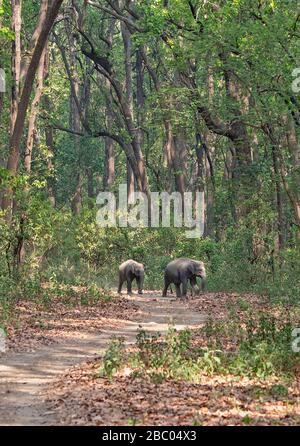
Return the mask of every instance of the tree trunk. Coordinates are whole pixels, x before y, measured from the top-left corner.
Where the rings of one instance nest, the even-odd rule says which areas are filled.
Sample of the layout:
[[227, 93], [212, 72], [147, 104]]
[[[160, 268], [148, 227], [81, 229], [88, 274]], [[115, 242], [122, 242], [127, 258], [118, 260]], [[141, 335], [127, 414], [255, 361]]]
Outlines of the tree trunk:
[[276, 153], [279, 159], [278, 164], [278, 168], [280, 172], [281, 179], [283, 186], [292, 206], [294, 212], [295, 222], [294, 222], [298, 228], [300, 234], [300, 197], [298, 194], [298, 187], [294, 188], [292, 184], [287, 180], [287, 174], [283, 157], [279, 146], [279, 142], [275, 136], [273, 128], [270, 124], [265, 124], [262, 128], [271, 141], [272, 147], [275, 147]]
[[[71, 35], [70, 40], [70, 66], [72, 81], [72, 86], [70, 94], [70, 126], [71, 130], [77, 133], [81, 133], [81, 123], [80, 114], [82, 113], [82, 109], [80, 107], [80, 85], [79, 76], [76, 68], [76, 51], [74, 39], [74, 35]], [[73, 137], [74, 144], [76, 157], [76, 162], [79, 172], [76, 178], [76, 187], [74, 195], [72, 199], [71, 206], [72, 211], [74, 215], [79, 215], [81, 211], [82, 207], [82, 194], [83, 180], [82, 175], [80, 171], [82, 167], [79, 165], [80, 159], [80, 136], [74, 134]]]
[[49, 200], [53, 207], [57, 206], [56, 205], [55, 185], [54, 172], [54, 165], [53, 161], [54, 151], [54, 147], [53, 128], [51, 127], [46, 127], [45, 130], [45, 136], [48, 153], [47, 160], [47, 168], [48, 172], [47, 185], [48, 196]]
[[282, 195], [281, 188], [280, 173], [277, 154], [276, 148], [273, 144], [272, 149], [272, 157], [274, 173], [275, 192], [276, 196], [277, 221], [277, 234], [278, 236], [277, 249], [280, 250], [284, 247], [284, 224]]
[[[103, 190], [105, 191], [109, 190], [112, 186], [115, 180], [115, 167], [114, 146], [114, 142], [111, 138], [105, 137], [105, 159], [103, 181]], [[110, 83], [108, 79], [105, 79], [106, 89], [107, 87], [106, 108], [106, 128], [109, 129], [114, 121], [113, 105], [112, 100], [112, 88]], [[109, 23], [107, 37], [107, 42], [110, 51], [112, 49], [113, 39], [113, 34], [115, 27], [115, 20], [116, 19], [112, 18]]]
[[[20, 100], [18, 104], [18, 108], [14, 125], [10, 141], [10, 151], [7, 166], [8, 170], [13, 177], [17, 174], [20, 152], [20, 145], [24, 127], [26, 115], [34, 82], [36, 72], [50, 32], [58, 13], [63, 0], [53, 0], [52, 5], [49, 9], [48, 13], [36, 43], [30, 63], [27, 71], [23, 88]], [[2, 209], [11, 212], [12, 198], [13, 193], [11, 188], [8, 188], [5, 193], [2, 203]]]
[[[47, 148], [48, 155], [47, 156], [47, 169], [48, 173], [47, 178], [47, 188], [48, 196], [49, 200], [53, 207], [57, 206], [56, 205], [55, 183], [54, 168], [54, 141], [53, 130], [52, 126], [46, 125], [45, 130], [45, 140]], [[45, 50], [45, 66], [44, 79], [46, 84], [49, 77], [50, 63], [50, 52]], [[52, 108], [51, 100], [50, 96], [46, 94], [44, 97], [45, 108], [50, 116]]]
[[[133, 104], [133, 86], [132, 75], [133, 77], [131, 59], [132, 45], [130, 32], [124, 22], [121, 22], [121, 29], [123, 41], [124, 49], [125, 80], [125, 91], [128, 107], [130, 111], [130, 118], [134, 123]], [[134, 193], [135, 189], [134, 172], [128, 159], [126, 163], [127, 175], [127, 191], [128, 197]], [[137, 142], [140, 147], [140, 140], [137, 132]]]
[[123, 94], [123, 90], [120, 83], [116, 78], [114, 72], [108, 72], [104, 67], [103, 62], [100, 63], [93, 53], [93, 52], [82, 49], [83, 53], [88, 57], [96, 62], [96, 69], [107, 79], [108, 79], [116, 95], [119, 107], [122, 114], [126, 130], [130, 136], [131, 140], [129, 144], [122, 144], [122, 148], [125, 152], [127, 158], [133, 171], [138, 189], [149, 197], [150, 191], [146, 170], [144, 157], [137, 137], [136, 126], [132, 118], [132, 112], [127, 100], [126, 95]]
[[112, 139], [110, 138], [105, 138], [105, 163], [104, 170], [103, 183], [103, 187], [105, 191], [110, 189], [114, 182], [115, 178], [115, 170], [114, 149], [114, 144]]
[[[1, 116], [4, 105], [4, 92], [0, 90], [0, 123], [1, 121]], [[5, 83], [5, 78], [2, 79], [0, 73], [0, 87], [2, 81], [4, 85]], [[2, 9], [3, 5], [3, 0], [0, 0], [0, 9]], [[2, 26], [2, 16], [0, 16], [0, 29]], [[0, 71], [3, 69], [1, 61], [1, 57], [0, 60]], [[1, 194], [0, 196], [0, 204], [1, 202]], [[1, 163], [1, 158], [0, 161]]]
[[[205, 172], [205, 201], [206, 211], [205, 218], [204, 237], [214, 237], [214, 235], [218, 233], [217, 229], [215, 226], [215, 187], [214, 166], [215, 144], [215, 135], [207, 130], [203, 132], [203, 146], [205, 154], [204, 166]], [[212, 69], [208, 60], [207, 78], [207, 82], [208, 98], [209, 104], [212, 104], [215, 91], [214, 90], [214, 78]]]
[[175, 149], [175, 156], [173, 160], [173, 168], [175, 180], [175, 189], [183, 196], [186, 186], [186, 181], [187, 161], [186, 163], [187, 152], [186, 135], [182, 128], [178, 128], [178, 133], [174, 135]]
[[168, 178], [169, 192], [173, 191], [172, 190], [172, 186], [174, 181], [172, 179], [174, 170], [175, 148], [174, 135], [173, 137], [172, 125], [170, 121], [170, 120], [165, 119], [164, 123], [166, 134], [165, 152], [166, 162], [167, 160], [168, 175], [169, 173]]
[[79, 172], [76, 179], [76, 189], [73, 197], [71, 203], [71, 208], [73, 215], [77, 216], [81, 213], [82, 207], [82, 194], [83, 180], [81, 172]]
[[144, 134], [142, 126], [143, 126], [143, 110], [145, 103], [144, 88], [143, 59], [140, 47], [136, 52], [136, 102], [137, 108], [136, 112], [137, 116], [137, 122], [138, 130], [137, 128], [138, 136], [138, 140], [140, 147], [143, 147], [144, 139]]
[[37, 25], [32, 35], [29, 45], [26, 56], [23, 57], [21, 63], [21, 67], [20, 76], [21, 80], [25, 78], [28, 68], [30, 60], [30, 57], [36, 45], [38, 38], [41, 33], [45, 20], [47, 16], [48, 4], [51, 5], [51, 0], [41, 0], [41, 1]]
[[14, 128], [18, 110], [18, 104], [20, 92], [20, 82], [21, 60], [22, 55], [21, 52], [21, 27], [22, 21], [21, 17], [22, 5], [22, 0], [11, 0], [12, 8], [12, 30], [14, 34], [14, 39], [12, 42], [12, 80], [11, 103], [11, 110], [10, 115], [11, 119], [10, 128], [10, 135], [12, 136]]
[[27, 173], [31, 173], [32, 152], [34, 139], [34, 135], [36, 130], [36, 123], [39, 106], [42, 95], [43, 88], [43, 84], [45, 73], [45, 62], [47, 49], [46, 45], [41, 58], [37, 72], [37, 77], [35, 93], [31, 106], [28, 125], [28, 132], [24, 163], [25, 169]]
[[134, 193], [135, 191], [135, 178], [132, 169], [128, 160], [127, 161], [127, 193], [128, 197]]
[[94, 183], [94, 176], [92, 168], [88, 168], [86, 169], [87, 183], [87, 189], [88, 197], [91, 198], [95, 198]]

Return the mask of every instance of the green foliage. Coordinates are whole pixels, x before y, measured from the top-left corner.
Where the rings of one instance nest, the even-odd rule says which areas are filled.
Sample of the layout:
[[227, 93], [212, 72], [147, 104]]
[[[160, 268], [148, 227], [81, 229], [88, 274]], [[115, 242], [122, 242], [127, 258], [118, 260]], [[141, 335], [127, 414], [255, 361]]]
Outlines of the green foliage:
[[271, 388], [270, 393], [274, 396], [279, 397], [277, 398], [287, 397], [289, 392], [288, 391], [288, 390], [284, 385], [280, 384], [274, 384]]
[[107, 281], [112, 285], [116, 285], [118, 265], [127, 258], [132, 258], [145, 264], [146, 270], [145, 287], [160, 289], [163, 284], [163, 272], [168, 262], [177, 257], [188, 257], [204, 261], [207, 267], [208, 275], [208, 290], [215, 291], [223, 291], [254, 292], [267, 295], [274, 300], [278, 299], [296, 303], [300, 298], [300, 257], [298, 249], [289, 248], [275, 256], [273, 250], [273, 237], [268, 233], [264, 239], [259, 234], [257, 225], [254, 231], [246, 225], [241, 224], [239, 228], [233, 227], [228, 229], [219, 243], [208, 238], [191, 240], [186, 237], [184, 230], [175, 228], [145, 229], [130, 229], [118, 228], [100, 229], [95, 222], [95, 210], [86, 210], [79, 219], [75, 231], [75, 238], [82, 257], [91, 267], [102, 271], [103, 276], [108, 276]]
[[138, 422], [138, 420], [134, 418], [129, 418], [127, 422], [128, 426], [136, 426]]
[[165, 343], [160, 339], [160, 335], [148, 335], [144, 330], [140, 330], [137, 336], [137, 346], [139, 350], [139, 359], [147, 366], [154, 369], [158, 369], [162, 368], [163, 370], [167, 369], [171, 373], [177, 369], [180, 365], [183, 353], [189, 348], [191, 334], [187, 329], [178, 333], [173, 327], [170, 327], [166, 336]]
[[7, 1], [2, 2], [4, 3], [1, 2], [0, 11], [0, 42], [2, 43], [6, 41], [7, 40], [8, 41], [12, 39], [14, 35], [10, 28], [8, 24], [5, 16], [9, 11], [9, 5]]
[[246, 416], [242, 418], [242, 423], [246, 425], [251, 425], [254, 420], [250, 417], [248, 416], [250, 415], [246, 415]]
[[220, 360], [218, 351], [214, 351], [204, 348], [200, 351], [193, 348], [191, 344], [191, 333], [189, 330], [177, 331], [174, 327], [170, 326], [165, 339], [161, 339], [159, 335], [150, 335], [141, 329], [137, 337], [137, 343], [138, 353], [129, 358], [129, 362], [135, 370], [135, 375], [139, 375], [138, 370], [150, 377], [152, 381], [158, 384], [165, 379], [182, 379], [192, 381], [198, 381], [202, 373], [211, 374], [220, 369]]
[[[227, 374], [242, 376], [256, 377], [260, 379], [266, 379], [271, 376], [281, 377], [288, 380], [300, 366], [300, 360], [298, 355], [292, 351], [292, 326], [288, 316], [285, 320], [281, 315], [276, 318], [262, 314], [257, 317], [250, 319], [246, 326], [237, 318], [229, 331], [228, 324], [224, 323], [208, 321], [203, 331], [208, 339], [208, 345], [200, 348], [194, 345], [192, 341], [192, 333], [188, 330], [178, 331], [171, 325], [164, 339], [158, 334], [151, 335], [142, 329], [138, 333], [136, 343], [136, 351], [125, 355], [123, 341], [114, 338], [105, 354], [102, 367], [100, 371], [100, 376], [105, 376], [111, 379], [116, 372], [127, 364], [130, 368], [132, 377], [147, 376], [157, 385], [167, 379], [184, 380], [194, 382], [199, 382], [202, 375]], [[283, 384], [273, 385], [270, 391], [272, 395], [284, 399], [289, 393]], [[227, 334], [236, 341], [235, 349], [224, 349], [219, 338], [226, 339]], [[215, 348], [217, 344], [221, 348]]]
[[218, 346], [223, 352], [224, 348], [221, 339], [229, 339], [235, 344], [237, 351], [233, 353], [222, 356], [222, 365], [225, 370], [238, 375], [256, 376], [264, 379], [271, 375], [287, 375], [291, 374], [300, 366], [299, 356], [292, 351], [292, 331], [293, 327], [298, 326], [300, 322], [299, 318], [292, 321], [291, 314], [287, 308], [275, 316], [271, 314], [259, 313], [255, 314], [250, 310], [246, 310], [245, 314], [246, 324], [235, 315], [231, 315], [229, 321], [221, 322], [214, 322], [210, 317], [207, 321], [203, 330], [211, 348]]
[[94, 305], [98, 302], [101, 301], [106, 302], [110, 301], [112, 297], [111, 296], [108, 291], [106, 292], [99, 290], [97, 286], [93, 285], [88, 287], [85, 290], [80, 293], [81, 303], [83, 305]]
[[99, 370], [99, 377], [105, 377], [111, 379], [118, 370], [122, 364], [123, 359], [124, 343], [124, 338], [118, 338], [114, 337], [105, 353], [103, 360], [103, 364]]

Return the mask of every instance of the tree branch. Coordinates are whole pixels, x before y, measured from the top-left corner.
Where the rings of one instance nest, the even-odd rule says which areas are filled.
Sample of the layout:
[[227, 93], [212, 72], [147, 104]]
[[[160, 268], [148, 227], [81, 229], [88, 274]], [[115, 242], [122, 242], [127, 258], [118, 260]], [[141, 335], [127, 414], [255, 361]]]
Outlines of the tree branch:
[[125, 16], [120, 14], [114, 9], [113, 10], [94, 2], [95, 1], [88, 0], [87, 3], [88, 4], [91, 6], [101, 10], [107, 13], [124, 22], [130, 27], [139, 32], [144, 32], [146, 31], [142, 29], [137, 26], [132, 20]]

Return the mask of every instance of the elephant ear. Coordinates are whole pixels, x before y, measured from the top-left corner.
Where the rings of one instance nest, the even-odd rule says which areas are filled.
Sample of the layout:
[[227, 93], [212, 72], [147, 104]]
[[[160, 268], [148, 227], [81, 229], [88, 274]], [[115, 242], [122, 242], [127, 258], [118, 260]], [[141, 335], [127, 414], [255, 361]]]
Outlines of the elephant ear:
[[187, 269], [188, 269], [188, 270], [191, 274], [195, 274], [196, 270], [196, 266], [194, 262], [191, 262]]
[[135, 265], [131, 263], [129, 267], [129, 269], [131, 273], [135, 273]]
[[139, 273], [140, 269], [140, 268], [139, 264], [133, 264], [132, 266], [132, 270], [134, 274], [135, 274]]

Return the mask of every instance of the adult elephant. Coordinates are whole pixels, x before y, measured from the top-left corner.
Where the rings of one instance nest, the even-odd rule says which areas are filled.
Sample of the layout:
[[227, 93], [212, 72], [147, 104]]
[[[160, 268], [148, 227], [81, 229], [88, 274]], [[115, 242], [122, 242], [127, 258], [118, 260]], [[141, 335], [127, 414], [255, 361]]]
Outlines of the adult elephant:
[[[187, 258], [180, 258], [170, 262], [165, 269], [163, 297], [167, 297], [167, 290], [170, 284], [174, 283], [176, 288], [176, 293], [177, 297], [186, 297], [187, 293], [187, 285], [189, 279], [192, 289], [192, 295], [195, 295], [195, 288], [197, 284], [196, 278], [200, 277], [202, 281], [202, 291], [206, 290], [205, 289], [206, 273], [204, 264], [202, 261], [198, 261]], [[182, 284], [182, 290], [180, 289]]]
[[123, 263], [119, 267], [119, 280], [118, 293], [121, 293], [123, 283], [126, 281], [127, 283], [127, 293], [130, 294], [132, 293], [132, 280], [136, 280], [138, 287], [138, 293], [143, 295], [144, 272], [144, 265], [133, 260], [129, 259]]

